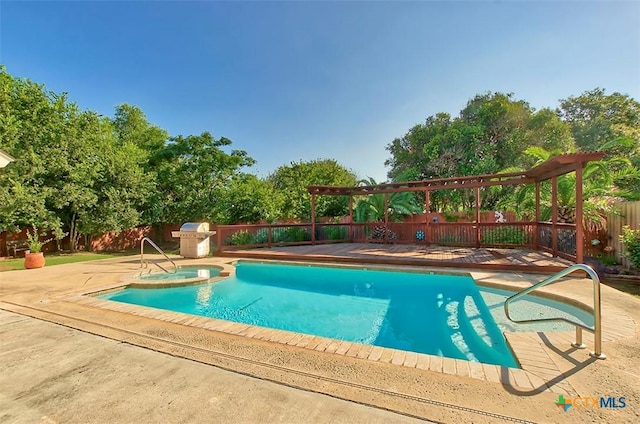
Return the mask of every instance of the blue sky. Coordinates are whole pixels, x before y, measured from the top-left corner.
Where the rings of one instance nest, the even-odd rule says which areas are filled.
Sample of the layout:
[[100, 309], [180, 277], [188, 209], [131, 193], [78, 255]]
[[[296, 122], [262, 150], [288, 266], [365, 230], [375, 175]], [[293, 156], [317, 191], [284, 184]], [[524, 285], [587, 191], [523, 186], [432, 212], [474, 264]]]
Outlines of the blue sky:
[[81, 107], [112, 117], [115, 104], [127, 103], [141, 107], [149, 121], [178, 136], [210, 131], [217, 138], [224, 136], [233, 141], [232, 148], [246, 150], [258, 163], [247, 171], [262, 177], [293, 161], [333, 158], [362, 178], [370, 176], [381, 182], [386, 179], [385, 159], [390, 158], [384, 146], [429, 116], [442, 111], [457, 115], [471, 97], [489, 91], [513, 92], [516, 98], [526, 100], [535, 108], [558, 107], [558, 100], [598, 87], [640, 98], [640, 2], [543, 2], [539, 1], [413, 2], [116, 2], [24, 2], [0, 1], [0, 61], [12, 75], [29, 78], [56, 92], [66, 92]]

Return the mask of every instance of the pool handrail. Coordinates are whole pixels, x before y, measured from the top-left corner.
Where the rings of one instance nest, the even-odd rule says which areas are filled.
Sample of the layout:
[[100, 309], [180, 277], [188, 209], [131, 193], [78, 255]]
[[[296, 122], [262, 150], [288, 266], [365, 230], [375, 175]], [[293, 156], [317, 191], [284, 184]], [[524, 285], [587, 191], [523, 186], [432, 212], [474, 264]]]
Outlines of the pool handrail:
[[[141, 263], [140, 268], [145, 268], [145, 265], [148, 265], [148, 262], [144, 260], [144, 244], [146, 240], [149, 244], [153, 247], [168, 260], [172, 264], [174, 268], [173, 273], [177, 273], [177, 266], [175, 262], [170, 258], [166, 254], [155, 242], [148, 237], [144, 237], [141, 242], [140, 248], [141, 258]], [[172, 273], [157, 262], [151, 262], [154, 264], [166, 273]]]
[[[507, 298], [504, 303], [504, 308], [505, 314], [510, 321], [517, 323], [544, 322], [556, 322], [561, 321], [574, 325], [576, 329], [576, 340], [571, 346], [581, 349], [586, 347], [582, 341], [582, 329], [593, 333], [595, 346], [594, 351], [590, 352], [590, 355], [598, 359], [606, 359], [606, 355], [601, 352], [602, 334], [601, 311], [600, 279], [596, 272], [589, 266], [585, 264], [575, 264], [533, 285]], [[594, 328], [579, 322], [560, 317], [554, 318], [545, 318], [518, 320], [511, 317], [509, 311], [509, 304], [518, 299], [543, 286], [556, 282], [561, 278], [577, 270], [585, 271], [593, 281], [594, 299], [594, 304], [592, 313], [594, 320]]]

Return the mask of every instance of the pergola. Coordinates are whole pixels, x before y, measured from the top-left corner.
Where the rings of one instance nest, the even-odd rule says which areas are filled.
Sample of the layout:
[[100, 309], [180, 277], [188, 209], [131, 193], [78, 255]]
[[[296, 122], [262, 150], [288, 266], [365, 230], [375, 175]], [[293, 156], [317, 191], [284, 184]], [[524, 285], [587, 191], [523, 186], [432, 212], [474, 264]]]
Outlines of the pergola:
[[[530, 184], [535, 184], [536, 212], [535, 222], [526, 224], [535, 226], [535, 240], [533, 244], [537, 249], [550, 251], [554, 256], [564, 256], [578, 263], [583, 262], [583, 228], [581, 224], [583, 217], [583, 180], [582, 171], [588, 162], [602, 159], [604, 152], [586, 152], [580, 153], [559, 155], [525, 172], [496, 174], [389, 183], [351, 187], [325, 186], [309, 186], [308, 191], [311, 196], [311, 241], [313, 245], [316, 241], [316, 196], [349, 196], [349, 204], [350, 222], [353, 223], [353, 197], [380, 194], [384, 195], [384, 227], [389, 225], [388, 206], [389, 194], [401, 192], [425, 192], [425, 211], [430, 213], [430, 193], [435, 190], [466, 189], [473, 189], [475, 196], [474, 212], [476, 225], [473, 226], [476, 247], [480, 247], [480, 189], [485, 187]], [[576, 200], [575, 221], [580, 225], [558, 223], [558, 177], [575, 171], [576, 180], [575, 195]], [[552, 200], [552, 213], [551, 222], [541, 222], [540, 213], [540, 198], [541, 182], [551, 180]], [[575, 255], [558, 251], [558, 229], [566, 226], [575, 227]], [[539, 229], [549, 227], [551, 231], [551, 246], [541, 246], [538, 241]], [[428, 236], [430, 225], [434, 225], [425, 217], [424, 225]]]

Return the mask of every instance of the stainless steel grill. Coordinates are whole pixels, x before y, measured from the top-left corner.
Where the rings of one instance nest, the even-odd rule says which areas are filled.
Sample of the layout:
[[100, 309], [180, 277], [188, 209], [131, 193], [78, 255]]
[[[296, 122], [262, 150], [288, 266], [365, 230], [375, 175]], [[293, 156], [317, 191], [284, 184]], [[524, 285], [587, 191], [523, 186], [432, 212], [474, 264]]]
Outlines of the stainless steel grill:
[[173, 231], [172, 236], [180, 239], [180, 255], [186, 258], [200, 258], [208, 256], [210, 247], [209, 237], [217, 233], [214, 231], [209, 231], [209, 224], [207, 223], [187, 222], [182, 225], [179, 231]]

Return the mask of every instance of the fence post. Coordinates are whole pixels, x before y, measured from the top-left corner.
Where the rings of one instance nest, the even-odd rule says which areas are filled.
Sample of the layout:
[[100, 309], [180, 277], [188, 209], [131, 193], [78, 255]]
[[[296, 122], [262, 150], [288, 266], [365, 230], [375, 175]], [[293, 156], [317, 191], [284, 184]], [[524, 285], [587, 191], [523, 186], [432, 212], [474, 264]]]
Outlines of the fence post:
[[478, 248], [480, 247], [480, 188], [476, 186], [475, 191], [475, 219], [476, 223], [475, 240], [475, 247]]

